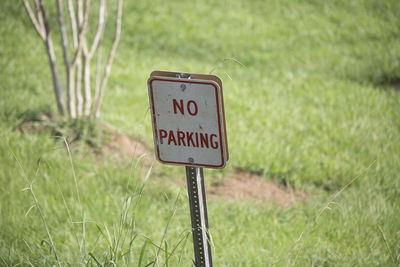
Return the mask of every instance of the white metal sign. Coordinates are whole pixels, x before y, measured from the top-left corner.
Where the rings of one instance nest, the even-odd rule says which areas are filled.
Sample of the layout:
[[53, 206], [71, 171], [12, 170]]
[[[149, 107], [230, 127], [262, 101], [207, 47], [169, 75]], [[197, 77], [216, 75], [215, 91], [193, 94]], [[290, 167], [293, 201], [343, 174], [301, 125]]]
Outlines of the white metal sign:
[[161, 163], [170, 164], [214, 168], [224, 168], [228, 157], [222, 91], [222, 84], [217, 76], [209, 75], [183, 74], [178, 73], [157, 71], [152, 73], [148, 81], [149, 98], [150, 102], [152, 117], [155, 148], [156, 157]]

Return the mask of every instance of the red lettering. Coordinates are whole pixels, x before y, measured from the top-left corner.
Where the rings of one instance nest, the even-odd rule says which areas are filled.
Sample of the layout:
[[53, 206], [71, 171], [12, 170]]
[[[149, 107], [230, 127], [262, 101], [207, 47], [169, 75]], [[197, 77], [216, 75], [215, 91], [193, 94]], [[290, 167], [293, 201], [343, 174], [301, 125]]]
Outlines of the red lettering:
[[169, 131], [168, 145], [170, 145], [172, 141], [174, 143], [176, 147], [177, 144], [176, 141], [174, 134], [172, 130]]
[[192, 146], [195, 147], [196, 147], [194, 143], [193, 136], [194, 133], [192, 132], [186, 132], [187, 142], [187, 144], [190, 148], [190, 143], [192, 143]]
[[[197, 115], [198, 111], [198, 107], [196, 102], [193, 100], [189, 100], [187, 103], [186, 107], [189, 114], [193, 116]], [[184, 114], [184, 104], [182, 99], [178, 101], [175, 99], [173, 99], [173, 106], [174, 114], [178, 114], [178, 110], [183, 116]]]
[[163, 144], [163, 139], [167, 137], [167, 131], [166, 131], [162, 129], [160, 129], [159, 132], [160, 143]]
[[199, 137], [197, 131], [195, 134], [196, 139], [196, 143], [195, 147], [199, 147]]
[[180, 112], [183, 116], [184, 114], [184, 108], [183, 101], [181, 98], [179, 105], [176, 99], [173, 99], [173, 104], [174, 114], [177, 114], [177, 110], [178, 108]]
[[[197, 115], [198, 111], [197, 103], [195, 101], [191, 100], [189, 101], [188, 101], [187, 105], [187, 109], [190, 115], [194, 116]], [[194, 108], [194, 111], [192, 111], [191, 106], [195, 107]]]
[[182, 142], [183, 147], [184, 146], [186, 146], [184, 139], [185, 137], [185, 133], [182, 131], [177, 131], [178, 141], [178, 145], [180, 146]]
[[214, 137], [217, 138], [217, 135], [215, 134], [211, 134], [210, 136], [211, 146], [213, 149], [217, 149], [218, 147], [218, 141], [215, 141], [214, 143], [213, 139]]
[[207, 148], [218, 149], [219, 147], [219, 140], [217, 134], [211, 134], [195, 132], [190, 132], [186, 131], [186, 132], [178, 130], [176, 132], [172, 130], [167, 131], [159, 128], [158, 133], [160, 144], [163, 144], [167, 140], [167, 144], [169, 145], [195, 147]]
[[206, 134], [200, 133], [200, 142], [202, 149], [205, 146], [207, 148], [209, 147], [208, 138], [208, 134]]

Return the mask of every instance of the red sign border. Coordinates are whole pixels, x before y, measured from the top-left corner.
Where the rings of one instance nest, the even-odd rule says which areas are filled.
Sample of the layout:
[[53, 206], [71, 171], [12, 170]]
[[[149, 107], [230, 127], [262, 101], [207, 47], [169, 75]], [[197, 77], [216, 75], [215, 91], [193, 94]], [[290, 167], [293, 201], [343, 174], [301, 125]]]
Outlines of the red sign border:
[[[150, 77], [148, 82], [149, 90], [149, 95], [151, 106], [152, 117], [153, 129], [154, 141], [156, 152], [156, 156], [158, 161], [165, 164], [182, 165], [187, 166], [191, 166], [213, 168], [222, 168], [226, 165], [225, 154], [225, 144], [226, 140], [223, 140], [221, 118], [221, 107], [220, 101], [222, 101], [222, 94], [219, 94], [219, 86], [215, 82], [211, 81], [190, 80], [174, 79], [167, 79], [159, 77]], [[154, 106], [153, 88], [152, 83], [155, 81], [162, 81], [178, 83], [204, 84], [213, 86], [215, 90], [215, 97], [216, 97], [218, 124], [220, 139], [221, 165], [212, 165], [195, 163], [179, 162], [162, 160], [160, 156], [159, 145], [158, 141], [157, 128], [157, 124]]]

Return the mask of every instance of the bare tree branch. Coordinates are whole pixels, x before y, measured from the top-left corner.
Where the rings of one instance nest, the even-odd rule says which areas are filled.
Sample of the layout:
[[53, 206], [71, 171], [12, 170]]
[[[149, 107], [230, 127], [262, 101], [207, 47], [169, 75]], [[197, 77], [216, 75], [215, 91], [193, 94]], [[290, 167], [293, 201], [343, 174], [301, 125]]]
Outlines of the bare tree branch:
[[115, 52], [119, 42], [120, 38], [121, 30], [122, 12], [123, 0], [119, 0], [118, 2], [118, 6], [116, 22], [116, 29], [113, 43], [108, 57], [105, 69], [104, 74], [100, 87], [99, 93], [96, 97], [94, 105], [94, 109], [93, 111], [95, 116], [98, 117], [100, 113], [99, 113], [102, 100], [104, 96], [104, 91], [109, 75], [111, 71], [111, 66], [114, 58]]
[[91, 87], [90, 70], [90, 63], [94, 53], [98, 47], [98, 45], [104, 33], [105, 15], [105, 0], [100, 0], [99, 7], [98, 25], [96, 33], [89, 51], [86, 42], [86, 37], [84, 40], [83, 53], [84, 63], [83, 67], [84, 85], [84, 94], [83, 113], [86, 117], [90, 115], [90, 111], [92, 103]]
[[105, 23], [105, 0], [100, 0], [99, 9], [98, 25], [96, 33], [91, 47], [89, 52], [90, 58], [92, 57], [94, 53], [98, 46], [100, 40], [104, 32], [103, 31]]
[[77, 11], [78, 23], [78, 27], [81, 28], [83, 21], [83, 3], [82, 1], [84, 0], [77, 0]]
[[[82, 0], [78, 0], [77, 7], [79, 31], [78, 42], [78, 46], [75, 53], [75, 57], [73, 61], [73, 67], [75, 67], [75, 64], [79, 62], [77, 81], [77, 87], [76, 94], [77, 98], [78, 108], [80, 115], [84, 114], [84, 108], [86, 100], [86, 92], [87, 90], [85, 86], [87, 85], [85, 74], [86, 64], [87, 50], [86, 39], [85, 37], [89, 19], [91, 2], [90, 0], [86, 0], [85, 8], [83, 11], [83, 5]], [[84, 97], [82, 98], [81, 86], [82, 82], [82, 73], [84, 80]], [[82, 51], [83, 53], [83, 67], [82, 64]], [[90, 79], [89, 81], [89, 87], [90, 85]]]
[[74, 79], [71, 75], [71, 66], [69, 57], [68, 52], [68, 45], [67, 34], [64, 19], [63, 8], [63, 4], [61, 0], [57, 0], [57, 7], [58, 21], [60, 29], [61, 35], [61, 43], [63, 54], [65, 67], [66, 71], [67, 105], [69, 113], [72, 118], [76, 118], [76, 111], [75, 100]]
[[83, 108], [83, 112], [84, 116], [89, 116], [90, 112], [90, 108], [92, 100], [91, 97], [90, 75], [90, 62], [91, 58], [87, 48], [86, 37], [84, 41], [83, 52], [83, 74], [84, 78], [83, 82], [84, 86], [84, 91]]
[[63, 53], [64, 61], [65, 64], [68, 71], [70, 65], [70, 61], [68, 53], [68, 42], [66, 29], [64, 19], [63, 8], [61, 0], [57, 0], [57, 7], [58, 21], [61, 33], [61, 44]]
[[103, 32], [99, 41], [97, 53], [97, 57], [96, 72], [96, 79], [94, 96], [96, 97], [99, 93], [100, 83], [101, 72], [102, 58], [102, 53], [103, 45], [102, 47], [104, 33], [104, 29], [103, 27]]
[[35, 15], [32, 10], [28, 1], [27, 0], [23, 0], [24, 5], [26, 12], [27, 12], [30, 19], [35, 29], [39, 35], [42, 40], [45, 40], [45, 35], [44, 30], [39, 23], [35, 16]]
[[46, 40], [51, 38], [51, 34], [49, 20], [47, 13], [45, 9], [43, 0], [40, 0], [39, 3], [39, 9], [41, 13], [40, 16], [43, 22], [44, 28], [45, 30]]
[[77, 112], [78, 116], [81, 116], [83, 113], [83, 101], [81, 89], [82, 87], [82, 56], [80, 56], [77, 61], [76, 66], [76, 79], [75, 94], [76, 98]]
[[79, 116], [81, 116], [83, 112], [83, 108], [82, 85], [82, 56], [81, 51], [82, 47], [80, 44], [81, 40], [80, 36], [80, 32], [82, 28], [83, 22], [83, 0], [76, 0], [77, 10], [77, 22], [76, 19], [77, 25], [77, 29], [76, 36], [77, 44], [75, 48], [75, 58], [73, 61], [73, 66], [76, 67], [77, 72], [76, 79], [76, 91], [77, 109]]
[[74, 59], [72, 61], [72, 65], [75, 66], [77, 58], [81, 55], [83, 47], [84, 39], [86, 32], [88, 24], [89, 16], [90, 12], [91, 0], [87, 0], [86, 3], [84, 15], [82, 19], [82, 23], [80, 20], [82, 16], [81, 16], [83, 12], [81, 9], [82, 3], [81, 5], [81, 1], [82, 0], [78, 1], [78, 17], [79, 29], [78, 46], [77, 50], [75, 53]]
[[43, 15], [41, 9], [40, 10], [40, 5], [39, 0], [34, 0], [35, 6], [36, 11], [38, 15], [38, 19], [39, 25], [40, 25], [43, 30], [44, 28]]
[[44, 26], [46, 36], [45, 37], [46, 51], [48, 55], [52, 75], [53, 83], [53, 88], [55, 93], [57, 105], [60, 114], [63, 115], [64, 113], [64, 102], [62, 85], [60, 81], [56, 64], [56, 58], [54, 50], [54, 46], [52, 41], [49, 21], [47, 13], [44, 6], [43, 0], [40, 0], [39, 5], [40, 10]]
[[[85, 117], [86, 115], [86, 107], [91, 105], [90, 82], [90, 59], [87, 43], [86, 35], [81, 39], [82, 45], [82, 62], [83, 62], [82, 66], [83, 86], [83, 103], [82, 107], [83, 111], [82, 113]], [[85, 19], [82, 17], [83, 15], [81, 14], [81, 19]]]
[[73, 47], [76, 49], [78, 46], [78, 36], [77, 25], [76, 20], [75, 11], [72, 0], [68, 0], [67, 4], [68, 8], [68, 12], [70, 17], [71, 27], [73, 43]]

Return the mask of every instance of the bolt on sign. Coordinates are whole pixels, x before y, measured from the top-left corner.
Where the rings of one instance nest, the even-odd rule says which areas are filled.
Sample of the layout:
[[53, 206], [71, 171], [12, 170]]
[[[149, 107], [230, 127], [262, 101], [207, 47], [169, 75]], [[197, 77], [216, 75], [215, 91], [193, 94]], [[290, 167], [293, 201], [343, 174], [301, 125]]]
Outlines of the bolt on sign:
[[161, 163], [199, 167], [218, 168], [224, 168], [228, 159], [228, 151], [221, 80], [216, 75], [194, 74], [159, 71], [153, 71], [150, 76], [148, 83], [149, 97], [152, 117], [155, 151], [156, 157]]

